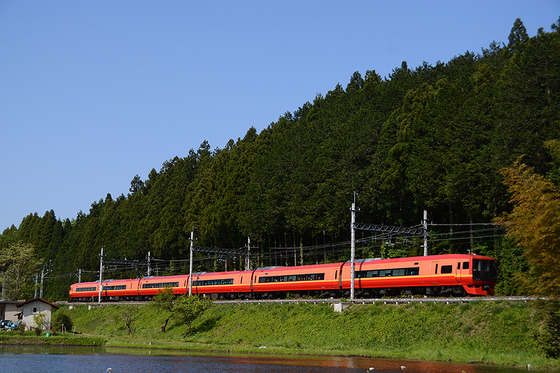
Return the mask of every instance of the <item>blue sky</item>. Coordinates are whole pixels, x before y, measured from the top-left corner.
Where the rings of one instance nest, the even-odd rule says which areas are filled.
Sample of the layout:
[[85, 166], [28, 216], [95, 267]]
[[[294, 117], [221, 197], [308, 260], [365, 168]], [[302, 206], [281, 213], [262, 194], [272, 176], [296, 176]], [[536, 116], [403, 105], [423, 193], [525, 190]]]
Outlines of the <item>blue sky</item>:
[[144, 180], [152, 168], [159, 171], [163, 162], [176, 156], [183, 157], [207, 139], [212, 148], [223, 148], [230, 139], [242, 138], [251, 126], [260, 131], [288, 111], [292, 112], [319, 93], [324, 95], [340, 82], [344, 88], [355, 71], [374, 70], [385, 78], [405, 60], [411, 68], [427, 63], [445, 62], [467, 51], [478, 53], [493, 41], [506, 42], [515, 18], [521, 18], [531, 37], [542, 26], [547, 32], [560, 15], [560, 1], [400, 1], [331, 1], [327, 0], [273, 1], [124, 1], [0, 0], [0, 232], [13, 224], [18, 226], [24, 217], [35, 212], [42, 216], [51, 208], [59, 219], [75, 218], [79, 211], [88, 212], [92, 203], [110, 194], [115, 198], [128, 192], [132, 178], [137, 174]]

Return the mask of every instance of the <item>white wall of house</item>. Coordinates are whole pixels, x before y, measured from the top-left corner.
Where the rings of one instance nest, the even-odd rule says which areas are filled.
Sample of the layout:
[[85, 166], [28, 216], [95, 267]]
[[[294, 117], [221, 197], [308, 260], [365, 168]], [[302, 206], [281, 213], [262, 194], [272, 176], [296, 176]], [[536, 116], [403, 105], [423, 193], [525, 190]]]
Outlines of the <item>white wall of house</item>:
[[44, 319], [45, 323], [43, 329], [46, 330], [50, 329], [51, 314], [51, 310], [52, 306], [48, 304], [41, 301], [34, 301], [24, 305], [19, 308], [23, 313], [23, 321], [27, 328], [34, 328], [37, 326], [35, 322], [34, 316], [40, 315], [40, 313], [44, 315]]

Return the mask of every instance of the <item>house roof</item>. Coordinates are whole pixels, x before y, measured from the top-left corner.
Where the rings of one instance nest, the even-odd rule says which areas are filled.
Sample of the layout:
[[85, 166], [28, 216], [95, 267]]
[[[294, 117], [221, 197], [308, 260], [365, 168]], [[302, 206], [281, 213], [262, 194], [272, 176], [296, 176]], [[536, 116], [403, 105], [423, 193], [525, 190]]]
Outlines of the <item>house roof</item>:
[[20, 301], [12, 301], [0, 300], [0, 305], [5, 304], [11, 304], [16, 305], [22, 302]]
[[40, 298], [34, 298], [36, 299], [29, 300], [19, 304], [15, 307], [19, 307], [18, 308], [36, 301], [41, 302], [42, 302], [56, 308], [57, 310], [59, 307], [59, 306], [44, 300]]

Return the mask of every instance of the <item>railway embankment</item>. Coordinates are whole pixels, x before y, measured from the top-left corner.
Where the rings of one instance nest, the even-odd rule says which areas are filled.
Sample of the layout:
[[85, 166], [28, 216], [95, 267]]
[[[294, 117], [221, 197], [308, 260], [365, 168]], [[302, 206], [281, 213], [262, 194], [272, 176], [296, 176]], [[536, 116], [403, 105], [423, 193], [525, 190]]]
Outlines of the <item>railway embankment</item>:
[[[559, 369], [560, 337], [559, 303], [539, 300], [533, 301], [409, 302], [402, 302], [357, 302], [349, 305], [341, 312], [335, 312], [332, 303], [307, 302], [293, 303], [216, 303], [192, 323], [193, 331], [183, 339], [188, 327], [171, 317], [164, 334], [160, 330], [168, 315], [148, 305], [115, 304], [102, 306], [92, 305], [63, 306], [58, 312], [65, 312], [72, 318], [76, 332], [85, 335], [103, 337], [110, 346], [186, 349], [242, 353], [298, 354], [305, 355], [347, 355], [419, 360], [493, 364], [507, 366], [534, 367]], [[127, 321], [132, 329], [131, 335], [127, 331]]]

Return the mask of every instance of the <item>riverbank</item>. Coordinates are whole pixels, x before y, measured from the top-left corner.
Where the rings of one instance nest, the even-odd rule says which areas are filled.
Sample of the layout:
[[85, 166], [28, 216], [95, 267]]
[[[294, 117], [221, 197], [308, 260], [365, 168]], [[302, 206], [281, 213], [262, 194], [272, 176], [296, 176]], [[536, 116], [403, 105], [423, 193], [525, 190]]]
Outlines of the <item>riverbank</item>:
[[[191, 324], [195, 331], [183, 339], [188, 327], [170, 320], [165, 333], [160, 332], [166, 316], [151, 306], [110, 305], [106, 306], [65, 306], [58, 310], [70, 314], [77, 332], [104, 338], [106, 346], [142, 347], [249, 353], [383, 357], [397, 359], [477, 363], [524, 367], [528, 365], [548, 369], [560, 369], [560, 361], [546, 357], [551, 345], [555, 340], [550, 328], [552, 311], [550, 306], [543, 302], [478, 302], [451, 304], [432, 303], [386, 304], [379, 302], [373, 305], [355, 304], [338, 314], [330, 304], [215, 304]], [[125, 319], [132, 317], [132, 332], [129, 336], [126, 330]]]

